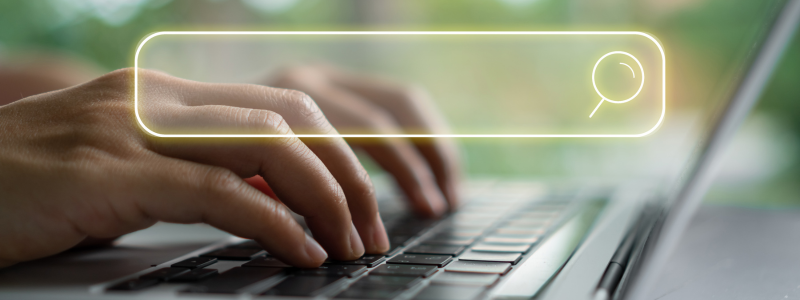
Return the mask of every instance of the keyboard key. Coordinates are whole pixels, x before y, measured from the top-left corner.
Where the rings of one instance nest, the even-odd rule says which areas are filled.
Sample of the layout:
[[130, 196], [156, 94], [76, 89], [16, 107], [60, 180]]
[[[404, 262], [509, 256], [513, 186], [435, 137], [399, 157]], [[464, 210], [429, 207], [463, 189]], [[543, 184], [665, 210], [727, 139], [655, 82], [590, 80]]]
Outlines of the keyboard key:
[[485, 228], [491, 226], [496, 221], [491, 219], [470, 219], [460, 218], [458, 219], [452, 219], [445, 221], [443, 226], [447, 226], [451, 228]]
[[285, 263], [274, 257], [260, 257], [252, 260], [242, 265], [244, 267], [268, 267], [287, 268], [292, 266]]
[[336, 298], [363, 299], [390, 299], [395, 297], [401, 293], [406, 289], [421, 282], [421, 277], [401, 276], [377, 276], [369, 275], [359, 280], [343, 292], [339, 294]]
[[419, 283], [423, 281], [421, 277], [405, 276], [390, 276], [382, 275], [378, 276], [374, 275], [368, 275], [358, 280], [354, 285], [361, 285], [374, 287], [378, 288], [386, 286], [400, 286], [404, 288], [410, 288]]
[[558, 215], [560, 213], [554, 212], [545, 212], [529, 211], [527, 212], [523, 212], [514, 216], [514, 219], [521, 220], [550, 220], [555, 219]]
[[483, 230], [491, 226], [493, 222], [486, 222], [464, 221], [446, 221], [444, 226], [450, 230]]
[[461, 286], [439, 285], [430, 285], [418, 293], [413, 299], [416, 300], [468, 300], [476, 298], [485, 289], [481, 287], [471, 286]]
[[481, 205], [471, 206], [469, 210], [459, 210], [459, 212], [470, 215], [493, 216], [497, 217], [501, 217], [509, 213], [510, 207], [497, 206], [497, 205], [492, 206], [490, 202], [489, 204], [485, 205]]
[[414, 236], [431, 226], [437, 220], [422, 219], [418, 219], [415, 217], [403, 217], [405, 218], [398, 219], [395, 223], [396, 225], [388, 229], [387, 232], [389, 236], [402, 235], [410, 236]]
[[157, 285], [160, 281], [156, 279], [132, 279], [119, 283], [108, 288], [108, 290], [121, 291], [132, 291], [141, 290], [153, 286]]
[[548, 227], [544, 226], [525, 226], [509, 225], [505, 225], [497, 228], [496, 233], [503, 233], [523, 235], [540, 235], [547, 231]]
[[464, 246], [458, 246], [436, 245], [419, 245], [406, 250], [403, 253], [425, 254], [432, 254], [447, 255], [456, 256], [464, 250]]
[[194, 257], [187, 259], [171, 265], [174, 268], [178, 267], [183, 268], [188, 268], [192, 269], [197, 268], [202, 268], [210, 265], [218, 261], [217, 259], [212, 257]]
[[477, 210], [468, 211], [464, 210], [460, 210], [451, 216], [451, 220], [467, 220], [465, 221], [474, 220], [486, 220], [493, 221], [497, 219], [503, 215], [502, 213], [485, 211]]
[[504, 274], [511, 269], [511, 264], [509, 263], [488, 262], [476, 261], [455, 261], [446, 267], [445, 270], [449, 272], [456, 272], [479, 273], [500, 274]]
[[527, 215], [532, 217], [536, 216], [543, 217], [553, 217], [557, 215], [561, 211], [559, 210], [554, 210], [551, 208], [547, 208], [535, 206], [531, 207], [530, 207], [523, 209], [521, 214]]
[[523, 238], [527, 239], [532, 238], [539, 238], [542, 236], [539, 234], [508, 234], [492, 233], [494, 234], [487, 235], [493, 237], [514, 238]]
[[385, 255], [365, 255], [360, 258], [356, 260], [350, 261], [344, 261], [328, 260], [324, 263], [329, 264], [355, 265], [365, 265], [370, 268], [375, 266], [381, 263], [385, 260]]
[[335, 298], [352, 299], [390, 299], [394, 298], [405, 290], [402, 287], [396, 286], [387, 287], [379, 289], [372, 288], [364, 286], [359, 286], [357, 287], [351, 287], [337, 295]]
[[478, 243], [470, 248], [474, 251], [498, 252], [517, 253], [523, 253], [529, 250], [531, 246], [529, 245], [497, 245], [485, 243]]
[[512, 227], [500, 227], [495, 230], [496, 233], [503, 234], [516, 235], [535, 236], [543, 234], [545, 231], [542, 229], [532, 229]]
[[436, 255], [414, 254], [401, 254], [389, 260], [387, 263], [392, 264], [408, 264], [431, 265], [437, 265], [438, 267], [442, 267], [451, 261], [452, 257], [448, 255]]
[[474, 238], [470, 237], [457, 237], [437, 236], [432, 237], [422, 241], [421, 244], [430, 245], [440, 245], [461, 246], [468, 246], [474, 242]]
[[198, 268], [190, 271], [186, 273], [180, 275], [169, 280], [171, 282], [194, 282], [202, 280], [218, 274], [218, 270], [214, 269], [202, 269]]
[[534, 228], [538, 228], [540, 229], [545, 228], [552, 222], [538, 219], [516, 219], [506, 222], [504, 226], [525, 227]]
[[364, 272], [368, 269], [362, 265], [340, 265], [324, 264], [318, 268], [312, 269], [294, 269], [292, 274], [299, 276], [326, 276], [343, 277], [341, 276], [353, 277], [357, 276]]
[[200, 256], [205, 257], [214, 257], [220, 260], [250, 260], [256, 257], [265, 255], [267, 253], [265, 251], [260, 249], [240, 248], [227, 248], [211, 251]]
[[248, 241], [239, 242], [239, 243], [228, 246], [225, 248], [238, 248], [255, 249], [259, 249], [263, 250], [263, 247], [255, 241], [253, 240], [246, 240]]
[[437, 271], [437, 267], [432, 265], [410, 265], [388, 264], [383, 265], [379, 266], [369, 273], [372, 275], [384, 275], [407, 276], [418, 276], [427, 277], [433, 274]]
[[428, 238], [427, 240], [451, 240], [466, 241], [470, 242], [475, 240], [476, 237], [480, 236], [480, 232], [476, 235], [461, 235], [455, 234], [452, 232], [442, 232]]
[[461, 229], [445, 228], [438, 231], [436, 236], [454, 236], [467, 237], [474, 238], [479, 236], [483, 233], [484, 229]]
[[185, 273], [187, 273], [191, 270], [184, 268], [164, 268], [145, 274], [139, 277], [141, 279], [153, 279], [162, 281], [166, 281], [173, 278]]
[[397, 253], [401, 250], [403, 246], [401, 245], [394, 245], [390, 244], [390, 250], [384, 253], [385, 256], [391, 256]]
[[492, 235], [483, 238], [483, 242], [494, 244], [532, 244], [538, 241], [539, 237], [515, 237], [500, 235]]
[[401, 235], [397, 235], [395, 236], [389, 236], [389, 240], [390, 244], [395, 245], [401, 246], [406, 244], [407, 242], [411, 240], [412, 236]]
[[475, 252], [471, 251], [465, 253], [458, 257], [459, 260], [466, 261], [476, 261], [499, 262], [504, 262], [508, 263], [515, 264], [521, 259], [522, 255], [521, 253], [507, 253], [485, 252]]
[[191, 286], [183, 292], [194, 293], [224, 293], [228, 294], [233, 293], [242, 288], [255, 283], [279, 274], [283, 272], [284, 268], [255, 268], [235, 267], [226, 272], [195, 285]]
[[449, 272], [443, 272], [432, 279], [432, 284], [441, 284], [464, 285], [489, 286], [495, 283], [498, 279], [500, 275], [496, 274], [481, 274], [471, 273]]
[[301, 297], [312, 297], [318, 295], [321, 289], [345, 277], [343, 276], [336, 277], [328, 276], [291, 276], [263, 293], [262, 295], [294, 296]]

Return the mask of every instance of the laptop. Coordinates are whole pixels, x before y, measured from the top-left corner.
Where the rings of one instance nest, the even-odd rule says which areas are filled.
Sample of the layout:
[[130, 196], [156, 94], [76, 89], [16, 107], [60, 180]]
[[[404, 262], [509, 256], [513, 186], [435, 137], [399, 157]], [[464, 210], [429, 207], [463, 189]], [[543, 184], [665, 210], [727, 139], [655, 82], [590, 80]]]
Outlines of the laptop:
[[365, 255], [356, 261], [328, 261], [317, 269], [294, 269], [271, 256], [255, 242], [230, 236], [208, 226], [161, 224], [126, 237], [114, 247], [68, 251], [55, 256], [0, 269], [0, 299], [421, 299], [646, 299], [703, 197], [720, 162], [720, 153], [755, 104], [800, 21], [800, 0], [780, 2], [773, 21], [747, 56], [747, 66], [740, 71], [738, 79], [680, 182], [676, 187], [661, 189], [646, 185], [596, 186], [566, 183], [489, 180], [469, 181], [464, 191], [465, 203], [461, 209], [437, 220], [419, 219], [391, 205], [389, 201], [380, 201], [392, 249], [381, 255]]

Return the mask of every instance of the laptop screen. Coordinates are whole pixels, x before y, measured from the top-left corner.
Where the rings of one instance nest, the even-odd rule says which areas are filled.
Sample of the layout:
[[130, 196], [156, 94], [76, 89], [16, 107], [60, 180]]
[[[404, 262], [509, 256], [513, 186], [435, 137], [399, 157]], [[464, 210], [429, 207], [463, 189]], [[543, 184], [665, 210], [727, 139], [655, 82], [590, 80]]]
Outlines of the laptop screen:
[[628, 292], [626, 298], [637, 299], [645, 297], [647, 291], [657, 279], [660, 271], [667, 262], [673, 249], [688, 226], [693, 215], [714, 179], [717, 170], [723, 165], [724, 151], [761, 96], [774, 70], [792, 39], [800, 20], [800, 1], [788, 1], [784, 3], [772, 3], [765, 13], [767, 17], [763, 23], [756, 27], [756, 36], [746, 43], [746, 47], [741, 55], [737, 55], [730, 80], [723, 85], [719, 103], [719, 109], [712, 110], [713, 114], [709, 119], [707, 132], [700, 141], [696, 157], [692, 158], [685, 174], [680, 180], [672, 195], [666, 198], [666, 206], [647, 239], [633, 283], [632, 290]]

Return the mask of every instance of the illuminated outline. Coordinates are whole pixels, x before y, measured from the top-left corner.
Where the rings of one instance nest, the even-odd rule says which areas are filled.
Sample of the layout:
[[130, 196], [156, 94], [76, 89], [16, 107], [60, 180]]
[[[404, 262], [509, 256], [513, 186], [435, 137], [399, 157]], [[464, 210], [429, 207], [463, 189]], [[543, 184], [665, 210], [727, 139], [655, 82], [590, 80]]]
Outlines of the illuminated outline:
[[[664, 49], [654, 37], [644, 32], [630, 31], [161, 31], [149, 35], [140, 42], [136, 50], [134, 60], [134, 109], [137, 122], [148, 134], [158, 137], [194, 138], [204, 137], [215, 138], [296, 137], [328, 137], [361, 138], [383, 137], [398, 138], [424, 138], [428, 137], [443, 138], [575, 138], [585, 137], [590, 138], [608, 137], [631, 138], [646, 136], [653, 132], [660, 126], [664, 119], [666, 107], [666, 65]], [[278, 134], [163, 134], [152, 131], [143, 122], [140, 116], [138, 106], [138, 60], [141, 49], [150, 39], [162, 35], [638, 35], [648, 38], [658, 47], [662, 60], [662, 111], [659, 119], [653, 127], [644, 133], [636, 134], [334, 134], [292, 134], [288, 135]]]
[[635, 78], [635, 73], [632, 68], [632, 66], [631, 68], [628, 64], [620, 62], [622, 63], [619, 64], [627, 66], [632, 72], [633, 78]]
[[[632, 55], [626, 52], [622, 51], [612, 51], [602, 56], [596, 63], [593, 69], [592, 74], [592, 82], [595, 90], [600, 97], [601, 95], [601, 100], [592, 112], [589, 117], [590, 119], [599, 108], [603, 102], [607, 101], [616, 104], [625, 103], [633, 99], [638, 96], [642, 89], [644, 84], [645, 78], [643, 68], [640, 62]], [[636, 93], [631, 97], [625, 100], [616, 101], [608, 98], [603, 95], [599, 90], [596, 85], [595, 77], [596, 69], [600, 62], [607, 57], [615, 54], [619, 54], [626, 55], [632, 58], [638, 65], [642, 73], [642, 77], [640, 86]], [[626, 66], [633, 72], [633, 76], [635, 79], [635, 74], [632, 68], [628, 65], [624, 63], [619, 63]]]

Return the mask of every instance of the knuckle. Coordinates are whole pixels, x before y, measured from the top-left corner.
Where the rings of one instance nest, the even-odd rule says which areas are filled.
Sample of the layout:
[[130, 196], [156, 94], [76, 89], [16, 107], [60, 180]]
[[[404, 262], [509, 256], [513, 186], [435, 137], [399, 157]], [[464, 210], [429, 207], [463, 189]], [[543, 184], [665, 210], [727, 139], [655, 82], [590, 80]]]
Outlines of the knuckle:
[[421, 109], [425, 104], [428, 100], [427, 92], [421, 87], [414, 85], [410, 85], [402, 88], [399, 94], [400, 104], [410, 110]]
[[317, 158], [314, 154], [300, 139], [295, 137], [289, 138], [284, 138], [284, 145], [289, 153], [291, 153], [295, 156], [300, 158], [303, 163], [308, 164], [313, 164], [313, 161]]
[[398, 84], [388, 89], [390, 101], [386, 104], [393, 110], [408, 112], [418, 110], [424, 107], [429, 98], [427, 91], [421, 86], [413, 84]]
[[302, 75], [298, 67], [288, 67], [278, 71], [275, 76], [275, 82], [277, 86], [289, 87], [294, 86], [299, 82], [301, 82]]
[[388, 131], [395, 127], [392, 115], [387, 111], [383, 109], [379, 108], [371, 108], [364, 116], [365, 120], [368, 126], [374, 130], [377, 130], [381, 132]]
[[376, 193], [375, 188], [370, 178], [368, 172], [364, 168], [360, 168], [359, 172], [362, 183], [363, 188], [361, 190], [361, 196], [368, 199], [376, 199]]
[[255, 130], [267, 130], [270, 134], [287, 135], [292, 134], [292, 131], [288, 124], [282, 116], [276, 112], [267, 110], [251, 109], [243, 111], [242, 119], [245, 123], [253, 126]]
[[243, 182], [236, 174], [229, 170], [222, 168], [212, 168], [207, 172], [199, 182], [203, 185], [203, 188], [213, 195], [221, 196], [220, 199], [224, 199], [226, 196], [236, 192], [241, 188]]
[[427, 95], [427, 92], [422, 86], [414, 84], [400, 84], [396, 89], [396, 94], [401, 98], [407, 101], [412, 102], [424, 97]]
[[305, 116], [310, 116], [320, 114], [321, 116], [321, 110], [313, 99], [307, 94], [303, 92], [295, 90], [283, 90], [283, 95], [289, 104], [290, 107], [297, 112]]
[[331, 176], [328, 183], [331, 188], [331, 190], [334, 200], [334, 204], [340, 207], [347, 211], [347, 199], [345, 195], [344, 191], [340, 184]]
[[336, 131], [330, 123], [325, 116], [318, 104], [307, 94], [303, 92], [295, 90], [284, 90], [283, 95], [287, 102], [290, 109], [303, 118], [304, 120], [311, 128], [307, 128], [315, 133], [327, 134]]
[[260, 217], [260, 220], [264, 220], [268, 228], [272, 228], [272, 229], [284, 227], [294, 221], [290, 211], [286, 206], [276, 201], [265, 201], [261, 211], [257, 212]]
[[105, 158], [104, 152], [98, 148], [86, 145], [79, 145], [65, 152], [65, 156], [66, 160], [78, 163], [80, 165], [87, 164], [91, 162], [99, 161]]
[[[126, 68], [118, 69], [108, 73], [102, 76], [98, 77], [97, 81], [98, 80], [106, 82], [113, 82], [126, 81], [133, 78], [135, 69], [131, 67]], [[141, 68], [140, 71], [144, 71]]]
[[277, 72], [275, 79], [275, 84], [280, 87], [297, 89], [298, 88], [306, 87], [310, 84], [318, 83], [324, 80], [323, 76], [316, 71], [312, 67], [306, 66], [294, 66], [285, 68]]

